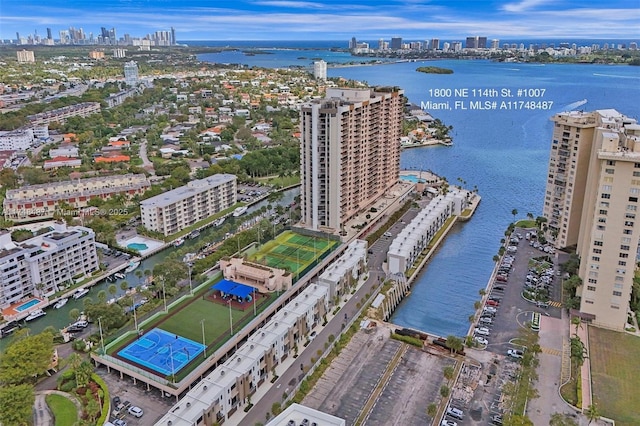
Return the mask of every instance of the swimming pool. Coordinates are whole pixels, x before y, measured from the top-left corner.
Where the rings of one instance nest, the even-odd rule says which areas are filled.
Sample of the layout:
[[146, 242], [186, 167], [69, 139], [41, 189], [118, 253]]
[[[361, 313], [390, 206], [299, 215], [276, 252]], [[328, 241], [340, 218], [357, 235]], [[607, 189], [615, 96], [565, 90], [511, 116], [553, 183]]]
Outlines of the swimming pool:
[[38, 304], [41, 301], [38, 299], [32, 299], [20, 305], [15, 308], [16, 311], [21, 312], [28, 309], [33, 306]]
[[127, 245], [128, 248], [133, 250], [140, 251], [147, 250], [148, 248], [148, 246], [146, 244], [142, 243], [131, 243]]
[[423, 179], [419, 179], [418, 175], [415, 175], [412, 174], [408, 175], [402, 175], [399, 177], [403, 180], [408, 181], [415, 183], [419, 183], [419, 182], [423, 183], [426, 181]]

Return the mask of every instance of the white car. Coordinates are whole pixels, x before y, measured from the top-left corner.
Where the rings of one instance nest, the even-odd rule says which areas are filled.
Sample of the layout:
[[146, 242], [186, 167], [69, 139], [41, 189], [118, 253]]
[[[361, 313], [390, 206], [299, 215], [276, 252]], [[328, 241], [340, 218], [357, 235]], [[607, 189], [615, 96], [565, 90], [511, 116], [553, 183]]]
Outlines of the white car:
[[495, 307], [489, 306], [485, 306], [483, 309], [484, 312], [493, 313], [497, 313], [497, 309]]
[[489, 336], [490, 334], [490, 332], [488, 328], [484, 327], [478, 327], [480, 328], [475, 328], [474, 333], [481, 336]]
[[131, 406], [128, 410], [129, 414], [130, 414], [135, 417], [139, 418], [143, 416], [144, 412], [143, 411], [140, 407], [135, 406]]
[[487, 339], [480, 336], [475, 336], [474, 339], [474, 341], [481, 345], [488, 345], [488, 341]]
[[392, 234], [389, 232], [385, 232], [383, 235], [386, 237], [392, 237]]
[[518, 359], [522, 359], [524, 354], [524, 352], [520, 350], [510, 349], [507, 351], [507, 355], [513, 358]]
[[441, 423], [441, 426], [457, 426], [457, 422], [453, 421], [454, 420], [443, 419]]
[[481, 317], [479, 320], [480, 323], [485, 324], [492, 324], [493, 322], [493, 320], [489, 317]]

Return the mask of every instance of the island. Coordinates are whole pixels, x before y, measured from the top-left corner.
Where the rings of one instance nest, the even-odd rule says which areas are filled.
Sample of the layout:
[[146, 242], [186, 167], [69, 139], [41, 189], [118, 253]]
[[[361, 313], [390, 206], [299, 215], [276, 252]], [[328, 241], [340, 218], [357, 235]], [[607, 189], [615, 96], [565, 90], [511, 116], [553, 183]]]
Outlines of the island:
[[453, 74], [453, 70], [449, 69], [432, 66], [428, 66], [426, 67], [417, 67], [416, 71], [425, 73], [436, 74]]

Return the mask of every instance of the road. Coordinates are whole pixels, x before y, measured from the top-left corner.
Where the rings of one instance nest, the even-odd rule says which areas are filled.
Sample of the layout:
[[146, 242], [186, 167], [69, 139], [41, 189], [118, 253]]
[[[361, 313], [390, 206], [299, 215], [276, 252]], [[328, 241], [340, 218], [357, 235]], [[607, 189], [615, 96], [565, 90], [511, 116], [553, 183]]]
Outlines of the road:
[[[345, 325], [345, 324], [353, 319], [354, 315], [358, 315], [361, 308], [356, 306], [366, 294], [372, 295], [375, 289], [386, 276], [382, 266], [393, 237], [381, 237], [371, 248], [368, 256], [369, 276], [367, 280], [350, 298], [335, 317], [333, 317], [304, 350], [300, 352], [293, 366], [282, 373], [276, 382], [270, 385], [272, 389], [278, 389], [278, 392], [270, 391], [254, 404], [252, 408], [238, 424], [243, 425], [251, 425], [264, 422], [266, 413], [270, 412], [273, 404], [282, 402], [282, 394], [287, 389], [291, 389], [305, 376], [300, 367], [310, 367], [312, 357], [317, 358], [317, 351], [325, 352], [324, 344], [328, 341], [329, 335], [337, 336]], [[418, 212], [418, 209], [410, 209], [399, 222], [393, 225], [390, 231], [394, 237]]]
[[140, 144], [139, 151], [139, 156], [141, 159], [143, 163], [143, 167], [153, 175], [155, 175], [154, 167], [152, 162], [148, 159], [147, 150], [147, 140], [145, 139], [144, 138]]

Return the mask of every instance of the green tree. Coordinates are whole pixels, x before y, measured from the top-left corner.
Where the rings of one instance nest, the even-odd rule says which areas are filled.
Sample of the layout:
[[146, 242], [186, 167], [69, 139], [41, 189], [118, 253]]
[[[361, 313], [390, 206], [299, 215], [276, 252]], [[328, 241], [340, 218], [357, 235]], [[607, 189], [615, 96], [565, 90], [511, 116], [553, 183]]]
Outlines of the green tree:
[[21, 385], [0, 386], [0, 423], [6, 425], [15, 425], [17, 426], [30, 425], [33, 415], [32, 408], [35, 402], [35, 396], [33, 387], [28, 384], [19, 384]]
[[578, 426], [577, 422], [566, 414], [558, 413], [553, 413], [551, 417], [549, 422], [549, 426]]
[[446, 380], [452, 380], [455, 372], [455, 369], [451, 366], [446, 366], [443, 371], [443, 374]]
[[114, 297], [117, 292], [117, 286], [114, 284], [110, 284], [107, 289], [110, 295]]
[[434, 403], [432, 403], [428, 405], [426, 412], [429, 417], [434, 418], [437, 413], [437, 405]]
[[107, 292], [104, 290], [100, 290], [97, 295], [98, 302], [101, 304], [105, 303], [106, 302]]
[[128, 289], [129, 285], [127, 281], [124, 281], [120, 282], [120, 289], [124, 291], [126, 291]]
[[503, 421], [503, 426], [534, 426], [533, 422], [525, 415], [511, 414], [505, 417]]
[[518, 210], [514, 208], [511, 212], [511, 214], [512, 214], [514, 218], [514, 222], [516, 221], [516, 217], [518, 213]]
[[447, 398], [450, 394], [450, 388], [446, 385], [442, 385], [440, 389], [440, 394], [443, 398]]
[[89, 383], [93, 369], [92, 365], [87, 360], [81, 362], [79, 366], [75, 369], [75, 373], [76, 383], [79, 388], [86, 387]]
[[450, 350], [452, 354], [463, 349], [463, 340], [456, 336], [450, 335], [449, 335], [446, 340], [446, 345]]
[[100, 405], [92, 393], [88, 388], [85, 394], [85, 398], [87, 401], [86, 408], [85, 408], [90, 420], [93, 421], [99, 416], [101, 409]]
[[86, 315], [92, 320], [97, 322], [99, 317], [103, 328], [102, 330], [106, 332], [121, 326], [127, 321], [122, 307], [115, 303], [113, 304], [98, 304], [92, 305], [86, 309]]
[[600, 414], [598, 409], [596, 405], [594, 404], [590, 404], [585, 412], [586, 417], [589, 421], [589, 425], [600, 418]]
[[80, 315], [80, 310], [76, 308], [74, 308], [69, 311], [69, 318], [73, 321], [75, 322]]
[[51, 365], [53, 353], [53, 336], [49, 333], [41, 333], [36, 335], [26, 337], [10, 345], [0, 358], [0, 383], [4, 385], [17, 385], [28, 381], [32, 381], [34, 377], [45, 373]]

